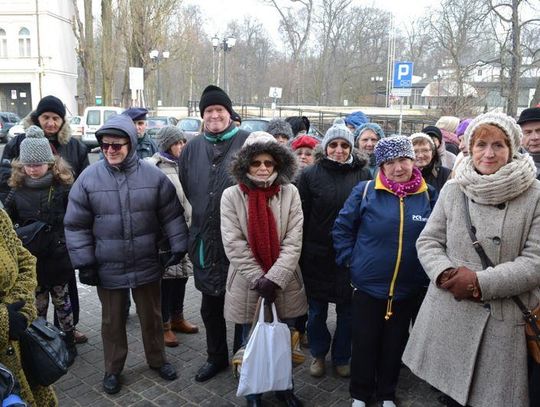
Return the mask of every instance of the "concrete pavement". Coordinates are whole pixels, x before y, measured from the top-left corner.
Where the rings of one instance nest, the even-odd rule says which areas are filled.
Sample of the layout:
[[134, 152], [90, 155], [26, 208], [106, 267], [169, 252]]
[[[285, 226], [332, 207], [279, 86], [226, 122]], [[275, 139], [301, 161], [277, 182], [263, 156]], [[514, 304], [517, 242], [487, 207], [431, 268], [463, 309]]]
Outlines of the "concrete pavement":
[[[122, 391], [115, 395], [107, 395], [102, 390], [101, 383], [103, 376], [103, 357], [100, 330], [101, 309], [95, 288], [79, 284], [81, 308], [80, 322], [78, 328], [90, 337], [88, 343], [77, 346], [79, 355], [67, 375], [54, 385], [61, 406], [90, 406], [94, 407], [117, 406], [134, 406], [138, 407], [161, 406], [209, 406], [216, 407], [245, 405], [245, 400], [236, 397], [237, 382], [233, 377], [230, 370], [224, 371], [213, 379], [204, 383], [198, 383], [194, 379], [197, 370], [206, 360], [206, 348], [204, 327], [199, 313], [201, 294], [194, 288], [192, 277], [187, 285], [184, 313], [187, 318], [200, 326], [200, 333], [191, 335], [177, 334], [181, 345], [176, 348], [167, 348], [168, 360], [175, 365], [178, 371], [179, 378], [171, 382], [164, 381], [146, 365], [140, 332], [140, 326], [133, 304], [127, 326], [128, 332], [129, 352], [125, 368], [121, 376], [123, 383]], [[349, 381], [334, 374], [328, 361], [327, 375], [322, 378], [314, 378], [309, 375], [310, 351], [305, 350], [307, 357], [305, 363], [295, 369], [294, 376], [296, 393], [303, 401], [306, 407], [330, 406], [343, 407], [351, 405], [348, 389]], [[437, 400], [438, 394], [404, 368], [402, 371], [398, 393], [398, 407], [442, 407]], [[272, 394], [266, 394], [263, 398], [264, 405], [277, 406], [281, 405]], [[232, 344], [233, 324], [229, 325], [229, 344]], [[330, 318], [333, 331], [335, 320], [335, 314], [332, 308]]]

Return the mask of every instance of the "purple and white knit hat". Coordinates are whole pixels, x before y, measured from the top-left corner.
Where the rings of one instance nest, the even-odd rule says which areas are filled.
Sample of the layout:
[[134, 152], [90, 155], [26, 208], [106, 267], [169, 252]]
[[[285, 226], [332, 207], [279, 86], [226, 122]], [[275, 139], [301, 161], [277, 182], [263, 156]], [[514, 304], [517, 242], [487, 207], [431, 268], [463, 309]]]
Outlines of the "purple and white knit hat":
[[397, 158], [404, 157], [414, 160], [415, 156], [413, 145], [407, 136], [394, 136], [383, 138], [377, 142], [374, 149], [374, 153], [376, 161], [376, 165], [380, 166], [386, 162]]

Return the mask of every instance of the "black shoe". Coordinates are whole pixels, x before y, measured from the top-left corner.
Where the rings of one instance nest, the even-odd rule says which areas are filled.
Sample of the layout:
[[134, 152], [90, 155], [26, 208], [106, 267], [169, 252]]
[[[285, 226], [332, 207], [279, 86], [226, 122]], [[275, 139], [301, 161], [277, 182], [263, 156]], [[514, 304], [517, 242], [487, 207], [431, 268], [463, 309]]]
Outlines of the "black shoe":
[[176, 379], [177, 375], [175, 367], [170, 363], [169, 362], [165, 362], [162, 366], [157, 368], [153, 367], [151, 367], [151, 369], [158, 371], [160, 377], [164, 379], [165, 380], [172, 381]]
[[276, 398], [281, 401], [284, 402], [287, 407], [303, 407], [303, 403], [295, 396], [292, 390], [286, 390], [284, 391], [276, 391], [275, 394]]
[[121, 388], [121, 386], [119, 378], [119, 374], [115, 374], [105, 373], [105, 375], [103, 381], [103, 390], [108, 394], [115, 394], [119, 392]]
[[262, 402], [261, 398], [257, 398], [252, 400], [247, 400], [247, 407], [262, 407]]
[[212, 378], [220, 372], [228, 367], [228, 364], [218, 365], [211, 362], [206, 362], [198, 371], [194, 379], [198, 382], [203, 382], [208, 380]]

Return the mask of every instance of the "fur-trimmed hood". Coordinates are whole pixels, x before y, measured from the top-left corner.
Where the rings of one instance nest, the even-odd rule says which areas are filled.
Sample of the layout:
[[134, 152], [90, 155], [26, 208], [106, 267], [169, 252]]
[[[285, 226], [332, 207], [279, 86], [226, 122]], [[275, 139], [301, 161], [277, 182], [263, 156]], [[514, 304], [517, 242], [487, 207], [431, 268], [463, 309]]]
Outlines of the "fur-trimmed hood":
[[[71, 128], [69, 124], [64, 117], [64, 122], [62, 126], [57, 134], [57, 139], [60, 144], [65, 145], [68, 143], [71, 138]], [[22, 123], [23, 127], [25, 130], [32, 125], [35, 125], [41, 128], [38, 121], [36, 116], [35, 111], [33, 111], [23, 118]]]
[[246, 185], [250, 188], [256, 187], [247, 176], [249, 170], [249, 166], [254, 156], [259, 154], [266, 153], [271, 155], [276, 162], [276, 170], [278, 174], [274, 184], [281, 185], [291, 183], [295, 177], [298, 169], [298, 163], [296, 157], [289, 148], [276, 142], [266, 142], [262, 143], [255, 143], [248, 145], [244, 145], [240, 151], [233, 157], [231, 164], [231, 174], [237, 183], [242, 183]]

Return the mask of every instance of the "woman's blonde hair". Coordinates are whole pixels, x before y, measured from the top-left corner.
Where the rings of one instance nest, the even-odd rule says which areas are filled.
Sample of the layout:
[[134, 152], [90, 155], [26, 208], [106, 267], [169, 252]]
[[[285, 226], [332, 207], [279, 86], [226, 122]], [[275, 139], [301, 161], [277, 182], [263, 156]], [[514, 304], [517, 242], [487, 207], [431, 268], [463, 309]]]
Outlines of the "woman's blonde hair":
[[[61, 156], [55, 156], [55, 160], [53, 164], [48, 164], [50, 170], [52, 171], [54, 180], [61, 184], [69, 185], [73, 184], [74, 180], [73, 172], [71, 166]], [[24, 186], [24, 180], [27, 176], [24, 170], [24, 165], [22, 164], [16, 159], [11, 163], [12, 169], [11, 175], [8, 181], [8, 185], [13, 188]]]

